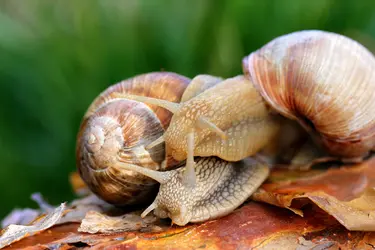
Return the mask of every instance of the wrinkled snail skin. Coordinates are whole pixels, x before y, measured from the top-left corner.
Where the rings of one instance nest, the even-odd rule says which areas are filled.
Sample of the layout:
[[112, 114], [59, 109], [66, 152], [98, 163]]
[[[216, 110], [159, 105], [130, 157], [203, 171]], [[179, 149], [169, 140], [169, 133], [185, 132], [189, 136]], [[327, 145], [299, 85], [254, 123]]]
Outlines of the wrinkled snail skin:
[[[204, 157], [215, 156], [228, 161], [238, 161], [255, 154], [274, 137], [279, 127], [277, 116], [272, 116], [263, 99], [249, 81], [243, 75], [219, 81], [214, 78], [207, 83], [206, 79], [202, 81], [204, 87], [197, 87], [198, 83], [191, 83], [186, 91], [188, 97], [184, 98], [185, 102], [173, 103], [137, 96], [127, 96], [127, 98], [163, 106], [174, 113], [170, 125], [159, 142], [165, 141], [167, 153], [178, 161], [186, 160], [186, 181], [194, 187], [195, 181], [194, 163], [193, 156], [199, 156]], [[194, 91], [188, 92], [191, 85]], [[152, 143], [153, 147], [158, 143]]]
[[[239, 76], [233, 78], [227, 79], [189, 100], [181, 104], [180, 110], [172, 117], [171, 125], [166, 131], [164, 137], [173, 157], [178, 160], [184, 160], [187, 156], [187, 143], [186, 136], [194, 130], [194, 156], [217, 156], [228, 161], [237, 161], [245, 158], [259, 151], [273, 134], [276, 127], [263, 100], [259, 94], [243, 76]], [[213, 124], [225, 133], [225, 139], [219, 134], [213, 132], [199, 122], [202, 118]]]
[[[172, 118], [171, 125], [163, 136], [167, 146], [167, 152], [171, 154], [174, 159], [181, 160], [187, 159], [186, 181], [193, 186], [195, 182], [193, 175], [193, 170], [187, 171], [193, 168], [193, 156], [207, 157], [211, 156], [215, 156], [228, 161], [238, 161], [255, 154], [269, 142], [275, 135], [279, 127], [278, 120], [276, 116], [271, 116], [262, 98], [249, 82], [242, 76], [237, 76], [220, 82], [191, 99], [181, 103], [180, 108]], [[189, 136], [191, 136], [193, 142], [189, 146]], [[214, 126], [219, 132], [212, 129]], [[213, 127], [209, 127], [211, 123]]]
[[161, 136], [169, 125], [172, 113], [159, 107], [121, 98], [114, 98], [112, 93], [128, 93], [158, 98], [174, 102], [179, 102], [190, 80], [187, 78], [174, 73], [164, 72], [160, 73], [156, 72], [137, 76], [114, 85], [108, 88], [96, 98], [87, 111], [84, 117], [77, 137], [76, 156], [78, 171], [90, 190], [104, 200], [115, 205], [123, 205], [147, 203], [157, 192], [157, 182], [141, 174], [123, 169], [117, 164], [135, 164], [142, 167], [159, 170], [162, 162], [165, 158], [165, 145], [161, 144], [151, 149], [146, 150], [145, 146]]
[[375, 58], [367, 49], [357, 42], [347, 37], [338, 34], [321, 31], [312, 30], [291, 33], [277, 38], [243, 59], [243, 67], [245, 75], [250, 79], [267, 103], [274, 109], [285, 117], [296, 120], [304, 127], [312, 132], [326, 151], [332, 155], [343, 159], [360, 158], [365, 157], [375, 146]]
[[238, 207], [249, 198], [252, 194], [265, 180], [269, 174], [269, 168], [265, 165], [248, 158], [238, 162], [228, 162], [216, 157], [207, 157], [203, 158], [195, 158], [196, 164], [197, 184], [193, 188], [185, 185], [183, 176], [186, 168], [182, 167], [177, 169], [164, 172], [160, 172], [129, 165], [123, 167], [133, 171], [138, 171], [160, 182], [159, 193], [151, 205], [142, 213], [142, 217], [144, 217], [153, 210], [155, 215], [161, 218], [170, 218], [174, 224], [183, 226], [190, 222], [200, 222], [224, 216], [230, 213]]
[[181, 99], [181, 102], [185, 102], [191, 99], [200, 94], [206, 90], [213, 87], [224, 80], [223, 78], [215, 76], [202, 74], [194, 77], [187, 88], [186, 89]]

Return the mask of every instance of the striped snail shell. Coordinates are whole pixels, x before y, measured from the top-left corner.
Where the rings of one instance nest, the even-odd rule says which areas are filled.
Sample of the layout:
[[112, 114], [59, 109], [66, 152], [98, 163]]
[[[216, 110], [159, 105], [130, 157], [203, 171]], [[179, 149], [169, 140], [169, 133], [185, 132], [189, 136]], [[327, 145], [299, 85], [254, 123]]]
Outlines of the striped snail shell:
[[243, 68], [245, 73], [251, 80], [269, 105], [278, 112], [288, 118], [296, 120], [315, 135], [314, 136], [327, 152], [342, 159], [361, 159], [375, 148], [375, 58], [366, 48], [357, 42], [345, 36], [328, 32], [312, 30], [291, 33], [277, 38], [243, 59]]
[[112, 204], [119, 205], [141, 204], [150, 201], [152, 195], [156, 194], [157, 190], [156, 181], [139, 173], [123, 169], [120, 165], [131, 164], [154, 170], [159, 170], [162, 162], [165, 158], [165, 145], [161, 144], [147, 151], [144, 147], [161, 136], [169, 124], [172, 114], [165, 109], [156, 106], [122, 98], [113, 97], [113, 93], [125, 93], [156, 98], [174, 102], [179, 102], [190, 79], [174, 73], [166, 72], [155, 72], [141, 75], [125, 80], [110, 87], [100, 94], [91, 104], [83, 118], [77, 138], [76, 157], [78, 172], [90, 189], [94, 193], [102, 199]]

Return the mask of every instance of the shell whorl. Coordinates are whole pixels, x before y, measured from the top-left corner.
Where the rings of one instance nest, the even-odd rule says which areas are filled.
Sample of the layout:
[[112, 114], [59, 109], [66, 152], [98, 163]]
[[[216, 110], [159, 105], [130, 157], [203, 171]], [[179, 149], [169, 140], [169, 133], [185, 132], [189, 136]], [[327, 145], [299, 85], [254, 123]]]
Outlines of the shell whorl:
[[110, 97], [113, 92], [127, 93], [162, 98], [169, 101], [178, 102], [190, 80], [182, 76], [172, 73], [162, 73], [151, 73], [138, 76], [111, 86], [95, 99], [84, 116], [77, 139], [77, 167], [82, 178], [93, 192], [107, 202], [117, 205], [139, 204], [145, 202], [156, 193], [155, 181], [145, 176], [132, 171], [124, 170], [116, 164], [119, 162], [133, 164], [158, 171], [161, 163], [165, 158], [165, 152], [164, 143], [148, 150], [144, 149], [147, 145], [162, 135], [169, 124], [172, 114], [168, 111], [158, 107], [131, 100]]
[[338, 34], [321, 31], [312, 30], [291, 33], [275, 39], [243, 59], [244, 73], [248, 75], [263, 97], [276, 111], [289, 118], [299, 121], [305, 128], [314, 131], [315, 136], [330, 154], [345, 158], [362, 157], [375, 146], [375, 96], [375, 58], [367, 49], [357, 42], [347, 37]]

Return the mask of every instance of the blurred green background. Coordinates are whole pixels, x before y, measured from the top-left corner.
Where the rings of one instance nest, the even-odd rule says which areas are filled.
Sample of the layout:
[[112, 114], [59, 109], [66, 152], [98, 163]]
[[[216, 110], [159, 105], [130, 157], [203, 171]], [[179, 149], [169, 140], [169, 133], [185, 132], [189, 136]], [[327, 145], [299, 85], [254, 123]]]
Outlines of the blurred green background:
[[36, 207], [29, 197], [31, 193], [39, 191], [53, 204], [72, 199], [73, 195], [68, 179], [69, 173], [75, 170], [75, 139], [80, 120], [91, 101], [108, 86], [123, 79], [145, 72], [166, 70], [192, 77], [200, 73], [207, 73], [227, 77], [241, 73], [241, 58], [277, 36], [301, 29], [323, 29], [347, 35], [361, 42], [371, 50], [375, 52], [375, 5], [373, 1], [330, 0], [310, 1], [286, 0], [282, 1], [238, 0], [225, 1], [211, 0], [166, 1], [75, 0], [0, 0], [0, 191], [0, 218], [16, 207]]

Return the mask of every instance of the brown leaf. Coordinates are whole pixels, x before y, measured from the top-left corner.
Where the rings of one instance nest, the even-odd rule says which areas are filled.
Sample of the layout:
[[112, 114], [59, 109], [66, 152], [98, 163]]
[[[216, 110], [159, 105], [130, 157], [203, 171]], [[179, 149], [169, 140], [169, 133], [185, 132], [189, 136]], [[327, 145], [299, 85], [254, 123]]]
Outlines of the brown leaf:
[[94, 211], [89, 211], [86, 215], [78, 229], [79, 232], [96, 233], [112, 233], [130, 231], [141, 231], [139, 230], [157, 232], [163, 229], [155, 224], [159, 221], [155, 216], [151, 215], [146, 216], [143, 220], [140, 216], [140, 213], [134, 212], [130, 213], [120, 216], [108, 216], [104, 214]]
[[349, 166], [344, 166], [340, 168], [332, 168], [325, 172], [317, 170], [303, 171], [290, 171], [286, 169], [279, 169], [271, 172], [270, 182], [263, 185], [262, 188], [269, 192], [280, 194], [301, 194], [320, 190], [340, 200], [348, 201], [358, 197], [369, 188], [375, 187], [375, 157], [365, 162]]
[[300, 216], [305, 215], [302, 209], [307, 203], [312, 203], [332, 216], [339, 222], [349, 230], [371, 231], [375, 231], [375, 190], [369, 190], [360, 197], [351, 201], [347, 202], [340, 201], [333, 197], [322, 192], [314, 192], [301, 195], [288, 195], [268, 193], [261, 189], [253, 195], [253, 200], [261, 201], [278, 206], [287, 208]]
[[[35, 210], [30, 214], [27, 209], [20, 212], [12, 212], [3, 222], [8, 224], [12, 222], [19, 225], [12, 225], [5, 230], [0, 242], [0, 247], [4, 243], [11, 244], [7, 241], [17, 240], [37, 232], [44, 230], [44, 227], [48, 228], [52, 226], [69, 222], [81, 222], [88, 211], [100, 211], [101, 213], [116, 214], [123, 214], [125, 210], [120, 210], [96, 197], [94, 194], [74, 201], [67, 205], [64, 204], [64, 211], [55, 221], [51, 221], [48, 216], [56, 215], [56, 211], [53, 207], [46, 203], [40, 194], [33, 194], [32, 199], [38, 203], [41, 209]], [[31, 222], [31, 224], [25, 227], [25, 225]], [[45, 225], [48, 221], [51, 224]], [[47, 222], [43, 222], [47, 219]], [[46, 211], [48, 215], [46, 216]], [[8, 234], [13, 234], [8, 236]]]
[[[95, 249], [163, 249], [167, 248], [176, 249], [247, 249], [251, 248], [260, 249], [371, 249], [375, 244], [375, 233], [355, 231], [351, 232], [346, 229], [355, 230], [374, 230], [375, 190], [369, 189], [373, 182], [374, 160], [370, 160], [364, 163], [340, 168], [333, 168], [327, 171], [321, 170], [297, 171], [274, 169], [268, 182], [255, 194], [253, 198], [277, 205], [271, 206], [263, 203], [249, 202], [233, 212], [228, 216], [198, 224], [190, 224], [184, 227], [168, 226], [169, 220], [141, 221], [137, 212], [118, 216], [117, 212], [123, 212], [92, 196], [77, 200], [69, 205], [69, 212], [64, 216], [66, 221], [76, 221], [80, 223], [87, 211], [96, 211], [87, 214], [87, 219], [83, 224], [84, 231], [99, 232], [94, 234], [90, 234], [78, 231], [79, 223], [67, 223], [56, 225], [50, 229], [12, 244], [12, 248], [48, 249], [71, 249], [81, 247], [91, 247]], [[338, 200], [335, 196], [347, 198], [358, 197], [349, 201]], [[299, 216], [287, 210], [277, 206], [285, 207], [303, 216]], [[359, 183], [366, 183], [358, 188]]]
[[307, 194], [306, 196], [313, 202], [326, 212], [334, 217], [343, 225], [349, 230], [370, 231], [375, 231], [375, 190], [369, 190], [364, 194], [358, 198], [348, 202], [342, 202], [331, 196], [324, 194], [320, 193], [316, 194]]
[[92, 211], [97, 211], [102, 213], [118, 215], [124, 213], [124, 210], [119, 209], [111, 205], [100, 199], [96, 196], [92, 194], [86, 197], [78, 199], [73, 201], [67, 205], [67, 211], [59, 221], [58, 224], [69, 222], [81, 222], [85, 217], [87, 212]]
[[95, 234], [82, 233], [77, 231], [79, 224], [75, 223], [69, 223], [58, 225], [35, 236], [26, 238], [12, 245], [12, 248], [23, 248], [35, 246], [31, 249], [54, 249], [58, 248], [67, 249], [78, 247], [90, 247], [94, 249], [202, 249], [323, 249], [370, 249], [375, 242], [375, 233], [365, 232], [350, 232], [338, 224], [335, 219], [318, 210], [310, 210], [305, 212], [305, 217], [300, 217], [287, 210], [261, 203], [249, 202], [228, 216], [198, 224], [190, 224], [184, 227], [172, 226], [163, 228], [161, 232], [145, 232], [139, 231], [105, 234], [101, 233]]
[[0, 238], [0, 249], [24, 238], [33, 235], [49, 228], [56, 224], [56, 223], [61, 217], [65, 208], [65, 203], [63, 203], [52, 212], [47, 215], [43, 218], [28, 226], [11, 224], [5, 229], [4, 229]]
[[[268, 183], [263, 184], [261, 188], [253, 194], [252, 198], [257, 201], [261, 201], [281, 207], [285, 207], [302, 216], [306, 205], [312, 203], [332, 216], [349, 230], [375, 231], [375, 192], [372, 188], [375, 183], [375, 157], [363, 163], [329, 170], [323, 173], [315, 171], [305, 172], [303, 177], [298, 178], [295, 171], [279, 170], [273, 172]], [[283, 176], [283, 178], [277, 178], [277, 176]], [[289, 175], [290, 181], [287, 180]], [[309, 174], [313, 176], [308, 177]]]
[[[86, 215], [87, 211], [97, 211], [103, 213], [114, 215], [119, 215], [124, 213], [124, 210], [117, 208], [112, 205], [107, 203], [96, 196], [92, 194], [91, 195], [75, 200], [66, 205], [66, 209], [64, 213], [60, 219], [56, 224], [60, 224], [70, 222], [81, 222]], [[44, 217], [46, 213], [49, 213], [55, 209], [54, 207], [45, 202], [40, 194], [36, 193], [37, 194], [32, 194], [32, 199], [38, 203], [40, 209], [16, 209], [3, 219], [2, 224], [3, 228], [11, 224], [23, 225], [27, 225], [37, 219]]]

